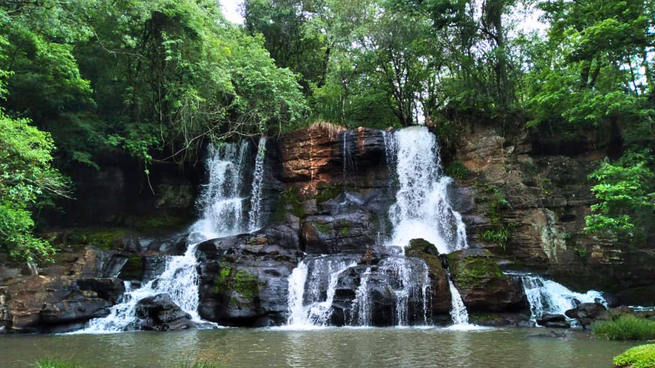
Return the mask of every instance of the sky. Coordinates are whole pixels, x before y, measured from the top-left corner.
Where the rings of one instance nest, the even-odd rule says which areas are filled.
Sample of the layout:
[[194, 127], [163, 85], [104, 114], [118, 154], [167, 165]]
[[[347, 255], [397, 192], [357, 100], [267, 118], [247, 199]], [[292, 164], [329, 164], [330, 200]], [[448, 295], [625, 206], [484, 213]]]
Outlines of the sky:
[[[532, 30], [544, 31], [547, 27], [546, 25], [538, 20], [541, 12], [539, 11], [533, 6], [526, 8], [519, 4], [514, 10], [514, 12], [511, 16], [521, 20], [521, 28], [526, 31], [534, 31]], [[240, 8], [244, 0], [220, 0], [223, 13], [226, 19], [237, 24], [243, 24], [243, 19]], [[479, 2], [482, 0], [475, 0]]]
[[239, 24], [243, 24], [243, 18], [241, 14], [241, 10], [239, 8], [243, 2], [243, 0], [220, 0], [221, 7], [224, 15], [226, 19], [234, 23]]

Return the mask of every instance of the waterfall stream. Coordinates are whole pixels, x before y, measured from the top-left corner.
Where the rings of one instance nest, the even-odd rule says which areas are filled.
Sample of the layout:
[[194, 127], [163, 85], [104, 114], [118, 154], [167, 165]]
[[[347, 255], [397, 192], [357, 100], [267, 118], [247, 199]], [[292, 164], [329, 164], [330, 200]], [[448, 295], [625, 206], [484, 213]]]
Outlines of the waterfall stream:
[[534, 275], [518, 275], [521, 279], [526, 297], [530, 306], [531, 317], [531, 321], [536, 324], [536, 321], [545, 314], [564, 315], [566, 311], [576, 307], [576, 300], [582, 303], [590, 303], [599, 302], [608, 308], [608, 304], [600, 292], [593, 290], [588, 291], [584, 294], [575, 292], [556, 282]]
[[183, 310], [191, 315], [193, 321], [197, 323], [207, 323], [200, 318], [197, 311], [199, 302], [196, 248], [198, 244], [205, 240], [233, 235], [256, 229], [259, 225], [263, 171], [263, 150], [266, 141], [264, 137], [260, 142], [256, 162], [251, 197], [250, 223], [246, 226], [244, 222], [244, 199], [241, 195], [243, 177], [247, 166], [247, 155], [249, 146], [246, 140], [238, 144], [224, 143], [217, 147], [210, 145], [206, 165], [209, 179], [197, 201], [197, 205], [201, 210], [201, 217], [189, 228], [188, 245], [184, 255], [168, 257], [164, 272], [156, 278], [146, 283], [138, 289], [132, 289], [128, 283], [121, 303], [111, 307], [109, 316], [91, 320], [82, 333], [104, 333], [138, 329], [139, 321], [136, 312], [138, 302], [146, 298], [165, 293], [170, 295], [172, 300]]
[[[394, 228], [390, 244], [405, 246], [413, 239], [422, 238], [435, 245], [440, 253], [445, 254], [468, 247], [465, 227], [460, 214], [451, 207], [448, 196], [448, 187], [453, 180], [443, 174], [437, 139], [425, 126], [404, 128], [394, 133], [393, 139], [389, 139], [385, 134], [385, 153], [390, 170], [395, 168], [398, 185], [396, 196], [396, 203], [390, 207], [389, 216]], [[455, 325], [468, 325], [468, 314], [459, 292], [453, 283], [449, 280], [452, 299], [451, 316]], [[394, 156], [389, 151], [396, 151]]]
[[249, 224], [248, 228], [250, 232], [258, 230], [261, 226], [261, 202], [262, 190], [264, 175], [264, 162], [266, 150], [266, 145], [267, 137], [262, 136], [259, 141], [255, 164], [251, 195], [251, 208], [249, 214]]

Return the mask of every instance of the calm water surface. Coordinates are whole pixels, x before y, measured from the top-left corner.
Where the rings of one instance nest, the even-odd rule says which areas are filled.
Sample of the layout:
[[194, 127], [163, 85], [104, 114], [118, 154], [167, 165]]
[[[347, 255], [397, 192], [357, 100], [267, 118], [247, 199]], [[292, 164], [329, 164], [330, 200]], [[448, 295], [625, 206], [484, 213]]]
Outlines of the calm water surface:
[[335, 367], [396, 368], [400, 367], [541, 368], [610, 368], [612, 357], [637, 344], [592, 339], [583, 333], [571, 332], [564, 339], [542, 338], [530, 338], [529, 335], [549, 333], [548, 329], [507, 329], [456, 331], [437, 329], [332, 329], [305, 331], [231, 329], [166, 333], [141, 332], [104, 335], [60, 335], [0, 336], [0, 368], [30, 367], [40, 357], [56, 357], [66, 359], [94, 368], [164, 367], [186, 356], [216, 356], [226, 361], [229, 367]]

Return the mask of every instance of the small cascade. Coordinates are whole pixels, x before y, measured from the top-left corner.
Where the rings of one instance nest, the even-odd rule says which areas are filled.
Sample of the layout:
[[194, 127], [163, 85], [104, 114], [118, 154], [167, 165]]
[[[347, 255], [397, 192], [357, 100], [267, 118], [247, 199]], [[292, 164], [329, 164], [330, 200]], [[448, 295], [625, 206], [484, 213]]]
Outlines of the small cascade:
[[[382, 260], [379, 265], [379, 273], [388, 275], [387, 282], [387, 289], [394, 295], [395, 303], [395, 326], [407, 326], [411, 323], [416, 324], [428, 324], [428, 316], [431, 305], [430, 294], [430, 283], [427, 265], [423, 262], [415, 262], [403, 257], [390, 257]], [[420, 305], [416, 305], [415, 301], [420, 301]]]
[[262, 187], [264, 176], [264, 162], [266, 150], [266, 145], [267, 137], [262, 136], [259, 141], [255, 164], [255, 171], [254, 169], [251, 197], [251, 208], [249, 214], [249, 223], [248, 230], [251, 232], [258, 230], [261, 226], [261, 207]]
[[530, 305], [531, 321], [535, 323], [541, 317], [546, 314], [565, 315], [566, 311], [576, 307], [576, 301], [583, 303], [590, 303], [599, 302], [608, 308], [608, 304], [600, 292], [591, 290], [583, 294], [575, 292], [556, 282], [534, 275], [519, 275], [522, 281], [525, 294]]
[[411, 239], [420, 237], [436, 245], [439, 253], [447, 253], [457, 250], [467, 248], [465, 225], [462, 221], [461, 215], [452, 209], [448, 199], [448, 186], [452, 183], [452, 179], [443, 175], [436, 137], [425, 127], [410, 127], [395, 132], [395, 146], [390, 146], [396, 150], [395, 168], [398, 182], [398, 189], [396, 195], [396, 202], [389, 210], [389, 216], [394, 228], [391, 244], [396, 245], [407, 245]]
[[342, 148], [343, 172], [344, 178], [347, 172], [351, 172], [356, 170], [356, 162], [354, 158], [354, 154], [356, 153], [356, 143], [354, 135], [352, 130], [344, 130], [342, 134]]
[[[238, 234], [244, 231], [243, 217], [243, 199], [241, 195], [242, 179], [245, 169], [248, 145], [245, 141], [240, 144], [223, 144], [217, 147], [210, 146], [208, 158], [206, 162], [209, 180], [198, 200], [198, 205], [201, 210], [201, 218], [190, 227], [187, 250], [183, 255], [168, 257], [164, 273], [137, 289], [127, 286], [122, 302], [112, 307], [108, 317], [91, 320], [82, 333], [104, 333], [138, 329], [140, 321], [136, 314], [136, 308], [139, 301], [160, 294], [169, 294], [174, 302], [183, 310], [192, 316], [192, 320], [199, 323], [203, 322], [197, 312], [199, 302], [196, 246], [204, 240]], [[261, 184], [252, 186], [260, 192], [255, 197], [257, 202], [261, 196]], [[253, 203], [253, 207], [259, 208], [259, 203]], [[260, 172], [259, 177], [264, 175]]]
[[356, 296], [352, 304], [353, 318], [351, 316], [350, 325], [363, 326], [369, 326], [371, 323], [371, 307], [370, 294], [368, 290], [368, 283], [371, 273], [371, 267], [368, 267], [362, 276], [360, 284], [356, 291]]
[[339, 278], [345, 271], [357, 265], [355, 261], [342, 258], [335, 258], [322, 257], [303, 260], [293, 271], [289, 279], [288, 305], [290, 314], [288, 324], [295, 327], [328, 326], [333, 310], [332, 306]]
[[449, 280], [449, 287], [451, 294], [452, 304], [452, 308], [450, 312], [451, 317], [455, 325], [469, 325], [469, 318], [467, 310], [463, 302], [463, 300], [458, 290], [455, 286], [451, 280]]

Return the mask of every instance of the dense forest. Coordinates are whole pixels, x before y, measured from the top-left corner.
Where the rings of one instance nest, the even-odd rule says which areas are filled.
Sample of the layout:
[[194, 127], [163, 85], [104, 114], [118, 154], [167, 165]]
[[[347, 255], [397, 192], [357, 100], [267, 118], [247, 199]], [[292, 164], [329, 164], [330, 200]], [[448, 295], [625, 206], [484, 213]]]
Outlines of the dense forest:
[[[587, 230], [642, 243], [652, 236], [655, 217], [655, 163], [651, 154], [655, 144], [655, 2], [648, 0], [349, 0], [245, 0], [243, 26], [225, 20], [216, 0], [3, 0], [0, 7], [0, 250], [17, 261], [47, 260], [54, 251], [48, 240], [34, 236], [39, 211], [62, 197], [74, 197], [74, 184], [65, 174], [69, 168], [80, 165], [99, 168], [103, 157], [126, 154], [139, 161], [146, 175], [153, 162], [172, 161], [181, 164], [197, 159], [202, 144], [245, 136], [274, 135], [322, 121], [353, 128], [360, 126], [382, 128], [426, 124], [446, 143], [459, 135], [464, 122], [486, 125], [504, 132], [530, 129], [564, 145], [587, 133], [616, 135], [619, 145], [590, 176], [597, 201], [587, 219]], [[534, 30], [525, 27], [527, 17], [545, 25]]]

